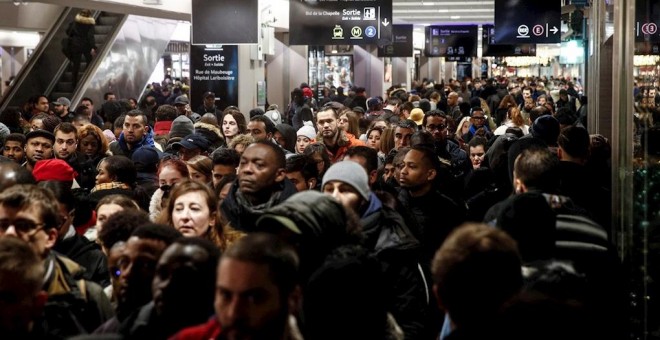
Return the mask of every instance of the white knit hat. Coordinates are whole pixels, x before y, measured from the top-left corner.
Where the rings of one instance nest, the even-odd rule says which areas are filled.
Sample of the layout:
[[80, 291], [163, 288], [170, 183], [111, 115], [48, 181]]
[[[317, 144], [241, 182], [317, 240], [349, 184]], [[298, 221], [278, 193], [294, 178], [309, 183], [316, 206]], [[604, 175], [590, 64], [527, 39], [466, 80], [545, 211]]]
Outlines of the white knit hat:
[[312, 126], [308, 125], [304, 125], [304, 126], [300, 128], [297, 132], [297, 136], [304, 136], [310, 139], [315, 139], [316, 135], [316, 131], [315, 130]]

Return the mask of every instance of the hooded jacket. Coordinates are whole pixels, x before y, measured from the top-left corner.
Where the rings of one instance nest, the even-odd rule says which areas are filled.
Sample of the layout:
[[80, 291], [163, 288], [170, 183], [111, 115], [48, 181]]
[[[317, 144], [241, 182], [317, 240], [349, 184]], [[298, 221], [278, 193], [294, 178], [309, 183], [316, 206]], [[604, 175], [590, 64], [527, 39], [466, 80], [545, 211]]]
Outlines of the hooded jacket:
[[283, 202], [288, 198], [297, 192], [296, 188], [286, 177], [282, 182], [274, 184], [277, 186], [271, 196], [268, 202], [255, 206], [251, 205], [248, 201], [240, 192], [238, 179], [232, 186], [230, 191], [221, 206], [222, 213], [227, 219], [231, 223], [231, 227], [236, 230], [244, 232], [249, 232], [254, 231], [257, 221], [263, 214], [266, 209], [273, 207]]
[[87, 17], [77, 14], [72, 24], [67, 29], [67, 34], [71, 37], [70, 44], [70, 49], [75, 52], [89, 51], [94, 48], [96, 48], [95, 44], [94, 27], [96, 23], [94, 17]]
[[286, 139], [286, 145], [284, 149], [292, 153], [295, 153], [295, 147], [297, 138], [297, 134], [295, 129], [291, 126], [287, 124], [280, 124], [276, 125], [277, 131]]
[[203, 135], [210, 144], [209, 152], [218, 148], [225, 145], [225, 140], [223, 135], [221, 129], [211, 124], [206, 123], [202, 122], [198, 122], [194, 124], [194, 128], [195, 134]]

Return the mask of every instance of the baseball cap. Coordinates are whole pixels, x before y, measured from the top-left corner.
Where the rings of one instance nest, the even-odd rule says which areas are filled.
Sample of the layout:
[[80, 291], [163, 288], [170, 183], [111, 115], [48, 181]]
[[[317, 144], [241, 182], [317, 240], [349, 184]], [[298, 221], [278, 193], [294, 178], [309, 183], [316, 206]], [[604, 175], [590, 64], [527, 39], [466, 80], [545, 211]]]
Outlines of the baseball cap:
[[191, 134], [186, 136], [178, 142], [173, 143], [172, 148], [177, 151], [181, 147], [188, 149], [193, 149], [198, 148], [202, 150], [207, 150], [209, 147], [209, 143], [207, 139], [201, 135], [197, 134]]
[[182, 104], [184, 105], [189, 104], [189, 99], [184, 95], [183, 95], [176, 97], [176, 98], [173, 105]]
[[55, 101], [52, 103], [55, 105], [63, 105], [69, 107], [71, 106], [71, 102], [68, 98], [64, 97], [60, 97]]
[[210, 91], [208, 91], [204, 93], [203, 98], [207, 98], [207, 97], [211, 96], [215, 97], [215, 93]]

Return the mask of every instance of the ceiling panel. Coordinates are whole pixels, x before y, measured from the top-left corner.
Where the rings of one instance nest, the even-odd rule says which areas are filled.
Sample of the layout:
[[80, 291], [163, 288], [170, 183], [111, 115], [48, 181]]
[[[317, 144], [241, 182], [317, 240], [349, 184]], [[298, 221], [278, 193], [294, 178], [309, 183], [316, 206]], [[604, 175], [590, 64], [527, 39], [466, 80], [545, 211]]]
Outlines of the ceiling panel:
[[393, 19], [396, 24], [432, 25], [447, 24], [481, 24], [494, 22], [494, 0], [487, 1], [473, 0], [453, 0], [431, 1], [409, 0], [393, 0]]

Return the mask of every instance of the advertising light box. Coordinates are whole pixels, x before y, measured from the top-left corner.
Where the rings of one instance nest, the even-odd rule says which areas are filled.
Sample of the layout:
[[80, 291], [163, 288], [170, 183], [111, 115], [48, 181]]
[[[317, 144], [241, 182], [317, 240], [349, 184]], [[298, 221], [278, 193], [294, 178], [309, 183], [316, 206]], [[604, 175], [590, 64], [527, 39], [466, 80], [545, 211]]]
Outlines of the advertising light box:
[[345, 0], [341, 1], [319, 0], [290, 0], [289, 5], [289, 44], [294, 45], [375, 45], [384, 46], [392, 43], [392, 0]]

